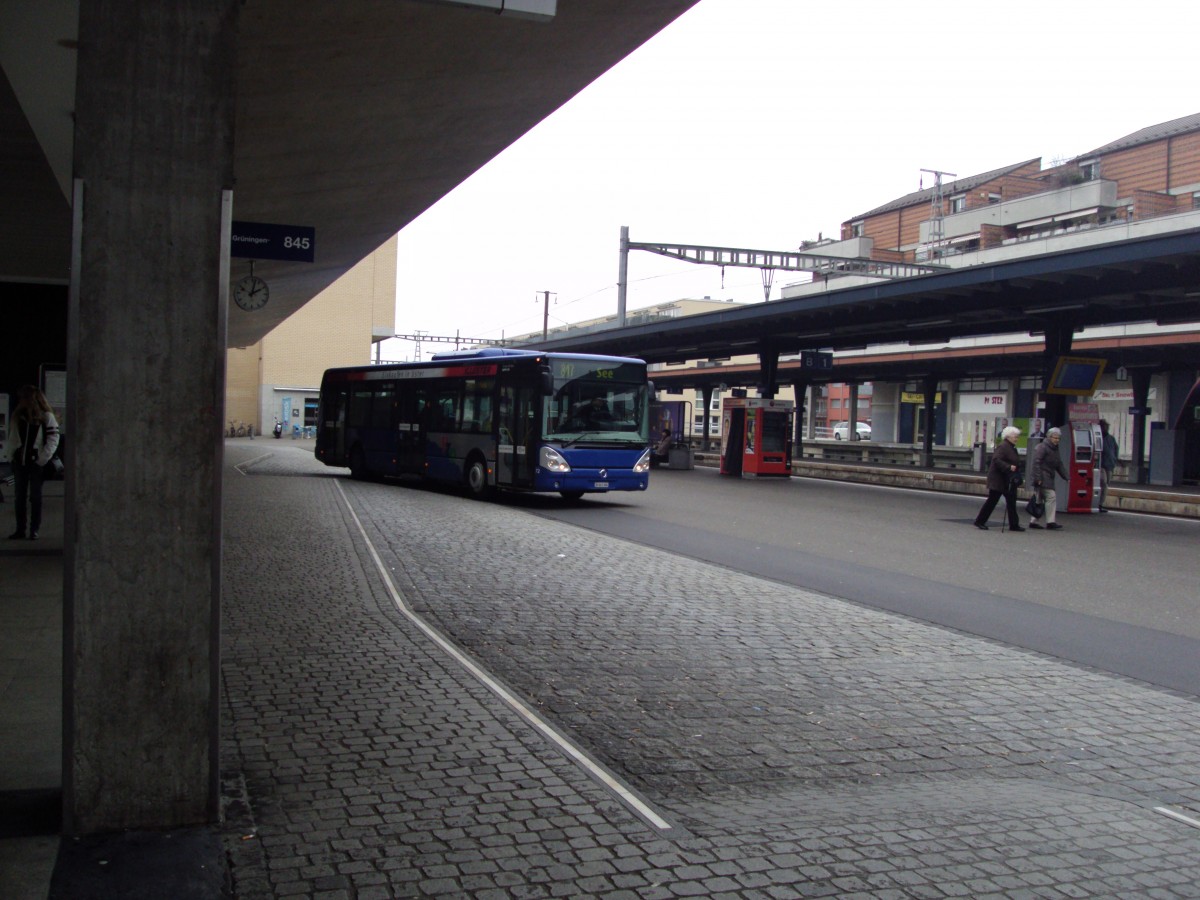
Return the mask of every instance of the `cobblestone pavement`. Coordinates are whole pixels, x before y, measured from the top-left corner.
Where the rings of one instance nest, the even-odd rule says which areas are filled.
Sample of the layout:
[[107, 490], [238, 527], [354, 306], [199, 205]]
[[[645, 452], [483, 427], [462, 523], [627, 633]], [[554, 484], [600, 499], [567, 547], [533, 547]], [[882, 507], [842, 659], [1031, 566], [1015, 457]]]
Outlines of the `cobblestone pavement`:
[[[1200, 830], [1164, 812], [1200, 819], [1200, 701], [549, 521], [509, 505], [476, 503], [449, 492], [351, 481], [311, 460], [311, 445], [229, 444], [226, 463], [249, 463], [226, 477], [223, 778], [230, 857], [239, 897], [844, 897], [1200, 897]], [[497, 698], [399, 611], [377, 569], [372, 547], [406, 603], [644, 798], [671, 827], [656, 829]]]

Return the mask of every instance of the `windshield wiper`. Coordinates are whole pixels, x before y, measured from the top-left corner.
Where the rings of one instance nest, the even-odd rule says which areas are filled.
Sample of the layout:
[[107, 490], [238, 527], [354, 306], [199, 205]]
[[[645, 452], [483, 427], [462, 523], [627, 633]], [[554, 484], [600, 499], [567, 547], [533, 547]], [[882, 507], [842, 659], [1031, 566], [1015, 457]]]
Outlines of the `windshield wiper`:
[[598, 429], [597, 430], [589, 431], [582, 432], [576, 437], [568, 441], [564, 441], [562, 445], [565, 448], [573, 445], [584, 439], [587, 435], [597, 435], [601, 433]]

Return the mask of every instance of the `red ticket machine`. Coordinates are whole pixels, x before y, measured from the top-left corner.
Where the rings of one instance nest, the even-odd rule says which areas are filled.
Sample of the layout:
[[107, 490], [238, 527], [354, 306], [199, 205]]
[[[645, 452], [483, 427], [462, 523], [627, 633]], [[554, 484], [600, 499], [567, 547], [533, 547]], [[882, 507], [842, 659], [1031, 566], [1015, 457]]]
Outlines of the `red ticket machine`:
[[1092, 513], [1099, 507], [1100, 480], [1100, 467], [1103, 439], [1098, 424], [1092, 421], [1071, 421], [1069, 425], [1070, 445], [1067, 449], [1067, 466], [1069, 475], [1067, 513]]
[[758, 398], [730, 397], [723, 400], [721, 439], [721, 475], [739, 475], [747, 473], [763, 476], [790, 476], [794, 405], [792, 401]]

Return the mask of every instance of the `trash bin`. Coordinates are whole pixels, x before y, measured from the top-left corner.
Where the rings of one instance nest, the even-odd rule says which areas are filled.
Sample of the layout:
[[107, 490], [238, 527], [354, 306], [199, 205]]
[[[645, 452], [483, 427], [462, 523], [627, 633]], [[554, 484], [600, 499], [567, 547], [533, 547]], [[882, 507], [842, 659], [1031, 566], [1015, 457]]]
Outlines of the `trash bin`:
[[690, 446], [677, 446], [671, 448], [668, 453], [668, 459], [667, 468], [674, 470], [690, 470], [694, 468], [694, 457], [693, 452]]
[[990, 461], [986, 451], [986, 444], [982, 442], [977, 442], [972, 445], [972, 470], [981, 473], [985, 472]]

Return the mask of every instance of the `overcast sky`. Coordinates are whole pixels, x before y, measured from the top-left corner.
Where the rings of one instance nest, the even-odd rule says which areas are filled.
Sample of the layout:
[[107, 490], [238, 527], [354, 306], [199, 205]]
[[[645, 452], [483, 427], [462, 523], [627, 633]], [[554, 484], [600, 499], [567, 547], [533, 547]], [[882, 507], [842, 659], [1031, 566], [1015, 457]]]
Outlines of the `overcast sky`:
[[[1133, 4], [1012, 1], [1001, 4], [957, 0], [822, 2], [803, 0], [704, 0], [610, 71], [399, 233], [397, 332], [478, 337], [512, 336], [542, 329], [542, 291], [551, 291], [550, 326], [616, 312], [619, 230], [627, 224], [632, 240], [776, 250], [796, 249], [802, 241], [838, 235], [841, 222], [919, 188], [924, 168], [966, 177], [1038, 156], [1045, 167], [1151, 125], [1200, 112], [1200, 81], [1191, 47], [1200, 24], [1200, 4], [1192, 0], [1142, 0]], [[764, 289], [758, 269], [719, 270], [633, 251], [629, 261], [629, 310], [691, 296], [762, 302]], [[383, 358], [412, 359], [413, 345], [389, 340]], [[778, 300], [780, 285], [800, 278], [777, 272], [771, 297]]]

